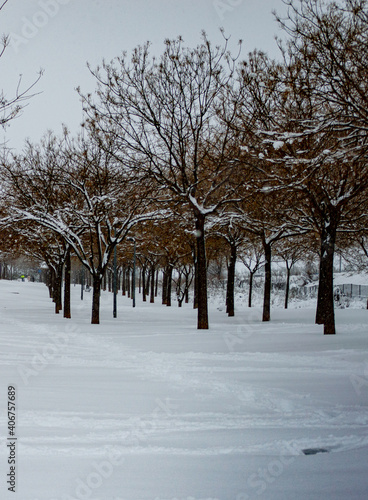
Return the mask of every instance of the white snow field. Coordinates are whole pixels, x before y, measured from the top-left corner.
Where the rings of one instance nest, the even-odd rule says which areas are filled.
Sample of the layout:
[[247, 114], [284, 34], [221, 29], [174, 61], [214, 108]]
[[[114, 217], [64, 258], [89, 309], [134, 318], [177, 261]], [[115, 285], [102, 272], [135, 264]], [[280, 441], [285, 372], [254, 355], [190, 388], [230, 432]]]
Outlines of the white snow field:
[[[271, 323], [261, 323], [261, 309], [238, 305], [235, 318], [229, 318], [213, 304], [210, 309], [210, 331], [196, 331], [196, 313], [189, 304], [182, 308], [143, 303], [138, 295], [135, 310], [129, 299], [119, 295], [118, 318], [112, 319], [112, 294], [103, 293], [101, 325], [90, 325], [90, 293], [80, 302], [80, 287], [73, 288], [72, 320], [54, 314], [45, 284], [0, 281], [0, 436], [0, 497], [27, 500], [239, 500], [256, 499], [279, 500], [360, 500], [368, 498], [368, 310], [361, 308], [337, 310], [337, 336], [323, 336], [322, 327], [314, 324], [314, 307], [273, 309]], [[16, 440], [9, 439], [7, 406], [8, 386], [16, 386]], [[16, 492], [8, 491], [9, 458], [14, 459]]]

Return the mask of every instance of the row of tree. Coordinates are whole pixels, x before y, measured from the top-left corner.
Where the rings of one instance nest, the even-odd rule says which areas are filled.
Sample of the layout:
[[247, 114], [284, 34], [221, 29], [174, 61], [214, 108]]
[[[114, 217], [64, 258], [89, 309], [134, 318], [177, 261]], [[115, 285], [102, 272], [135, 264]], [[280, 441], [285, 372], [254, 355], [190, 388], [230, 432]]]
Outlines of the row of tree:
[[231, 300], [238, 246], [246, 239], [261, 244], [265, 268], [264, 321], [270, 320], [271, 264], [273, 248], [284, 240], [287, 250], [314, 249], [320, 256], [319, 289], [316, 322], [324, 325], [324, 334], [335, 334], [333, 291], [333, 263], [336, 243], [350, 248], [355, 237], [364, 239], [367, 221], [368, 171], [367, 153], [368, 17], [366, 0], [349, 0], [325, 3], [321, 0], [286, 0], [290, 10], [287, 19], [278, 19], [288, 36], [286, 42], [280, 44], [281, 62], [269, 59], [264, 53], [255, 50], [244, 62], [230, 54], [225, 36], [223, 45], [214, 48], [204, 33], [200, 45], [193, 49], [185, 47], [182, 39], [167, 40], [160, 58], [151, 57], [149, 44], [136, 48], [130, 58], [125, 54], [91, 72], [97, 82], [97, 92], [85, 95], [80, 91], [85, 117], [81, 134], [73, 139], [66, 129], [60, 139], [50, 133], [37, 145], [28, 143], [21, 154], [7, 154], [2, 163], [2, 223], [5, 231], [16, 232], [27, 246], [32, 240], [45, 261], [55, 270], [59, 281], [65, 264], [68, 268], [71, 255], [76, 256], [93, 278], [93, 323], [97, 323], [101, 280], [115, 250], [131, 237], [144, 243], [146, 260], [164, 253], [192, 259], [195, 270], [195, 293], [199, 329], [208, 329], [207, 284], [207, 251], [210, 237], [221, 237], [229, 246], [228, 307], [232, 310]]

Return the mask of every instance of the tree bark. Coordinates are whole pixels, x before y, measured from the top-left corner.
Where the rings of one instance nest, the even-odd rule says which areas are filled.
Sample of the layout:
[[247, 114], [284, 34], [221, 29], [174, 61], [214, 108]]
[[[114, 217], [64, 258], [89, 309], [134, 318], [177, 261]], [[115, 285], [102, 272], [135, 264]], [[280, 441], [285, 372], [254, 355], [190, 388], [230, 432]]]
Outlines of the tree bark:
[[201, 214], [196, 214], [196, 219], [197, 261], [197, 283], [198, 305], [197, 328], [200, 329], [209, 329], [208, 312], [207, 282], [207, 266], [206, 259], [205, 236], [205, 217]]
[[271, 244], [264, 241], [263, 243], [265, 258], [265, 276], [264, 291], [263, 314], [262, 321], [270, 321], [271, 297], [271, 263], [272, 251]]
[[159, 274], [159, 270], [158, 267], [156, 271], [155, 286], [155, 297], [159, 296], [158, 295], [158, 284]]
[[334, 252], [337, 228], [337, 220], [333, 215], [323, 223], [321, 235], [321, 251], [320, 260], [319, 283], [317, 304], [316, 317], [316, 324], [324, 324], [324, 334], [335, 334], [334, 296], [333, 289], [333, 270]]
[[185, 276], [185, 303], [188, 304], [189, 302], [189, 285], [190, 287], [189, 280], [189, 273], [186, 273]]
[[50, 267], [48, 271], [47, 281], [47, 285], [49, 290], [49, 298], [53, 300], [54, 299], [55, 285], [55, 271]]
[[163, 274], [162, 289], [162, 303], [163, 305], [167, 305], [167, 268], [166, 266], [163, 270]]
[[252, 307], [252, 298], [253, 282], [254, 272], [250, 271], [249, 282], [249, 292], [248, 303], [248, 307]]
[[182, 281], [183, 273], [180, 271], [179, 277], [177, 283], [177, 293], [178, 307], [182, 307], [182, 304], [185, 297], [185, 282], [184, 285], [184, 289], [182, 289]]
[[148, 266], [146, 281], [146, 297], [150, 295], [150, 290], [151, 278], [151, 274], [150, 269]]
[[94, 275], [93, 276], [93, 287], [92, 310], [92, 315], [91, 324], [99, 324], [100, 322], [100, 296], [102, 280], [102, 276], [98, 274]]
[[288, 308], [289, 294], [290, 284], [290, 280], [291, 266], [290, 268], [286, 262], [287, 273], [286, 284], [285, 295], [285, 299], [284, 308], [286, 309]]
[[146, 294], [147, 290], [146, 281], [146, 268], [144, 267], [142, 267], [142, 293], [143, 301], [146, 302]]
[[133, 266], [132, 270], [131, 285], [131, 296], [133, 300], [133, 297], [135, 302], [136, 292], [136, 270]]
[[59, 265], [57, 271], [55, 272], [54, 291], [53, 298], [55, 305], [55, 313], [58, 314], [62, 309], [62, 281], [63, 265]]
[[65, 262], [65, 270], [64, 293], [64, 310], [63, 314], [64, 318], [71, 319], [71, 261], [70, 248], [67, 252]]
[[237, 248], [235, 244], [231, 242], [231, 252], [230, 259], [228, 267], [227, 292], [227, 298], [226, 303], [227, 307], [226, 311], [229, 317], [235, 316], [235, 301], [234, 297], [235, 289], [235, 270], [237, 255]]
[[172, 287], [172, 277], [173, 269], [172, 265], [170, 265], [168, 266], [167, 275], [167, 300], [166, 305], [169, 307], [171, 307], [171, 303]]

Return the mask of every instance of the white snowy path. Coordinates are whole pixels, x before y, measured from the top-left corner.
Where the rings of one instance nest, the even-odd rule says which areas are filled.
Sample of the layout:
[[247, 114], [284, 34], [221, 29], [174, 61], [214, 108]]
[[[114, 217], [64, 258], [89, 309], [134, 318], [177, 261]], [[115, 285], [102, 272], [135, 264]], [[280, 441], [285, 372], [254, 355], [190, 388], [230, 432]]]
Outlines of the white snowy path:
[[[118, 318], [112, 319], [112, 295], [103, 293], [101, 325], [90, 325], [90, 293], [81, 304], [79, 287], [73, 288], [72, 321], [54, 314], [46, 287], [40, 284], [0, 281], [0, 498], [17, 498], [23, 500], [69, 500], [80, 499], [123, 500], [246, 500], [363, 499], [368, 497], [368, 311], [363, 309], [337, 310], [338, 335], [324, 338], [321, 326], [313, 325], [314, 309], [272, 310], [272, 322], [262, 325], [260, 309], [238, 308], [236, 318], [229, 318], [215, 307], [210, 310], [211, 330], [199, 332], [195, 329], [196, 315], [190, 306], [166, 308], [158, 304], [143, 304], [139, 296], [135, 311], [128, 298], [119, 297]], [[6, 406], [7, 386], [17, 385], [17, 493], [7, 493], [7, 423]], [[302, 450], [322, 447], [326, 452], [305, 456]]]

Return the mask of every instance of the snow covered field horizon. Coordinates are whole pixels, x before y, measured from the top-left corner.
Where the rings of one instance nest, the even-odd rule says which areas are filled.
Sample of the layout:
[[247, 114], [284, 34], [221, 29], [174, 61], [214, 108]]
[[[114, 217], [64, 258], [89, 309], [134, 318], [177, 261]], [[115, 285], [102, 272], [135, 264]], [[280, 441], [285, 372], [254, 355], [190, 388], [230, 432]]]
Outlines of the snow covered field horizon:
[[[44, 284], [2, 280], [0, 284], [0, 354], [1, 406], [0, 497], [27, 500], [228, 500], [363, 499], [368, 493], [366, 466], [368, 455], [368, 310], [356, 307], [336, 310], [337, 335], [323, 336], [323, 327], [314, 324], [315, 309], [312, 301], [294, 303], [290, 309], [273, 308], [270, 323], [261, 323], [261, 307], [249, 308], [238, 299], [235, 318], [229, 318], [215, 300], [210, 307], [210, 330], [196, 331], [196, 314], [191, 305], [170, 308], [138, 301], [134, 310], [128, 297], [118, 296], [118, 318], [112, 318], [112, 294], [102, 293], [100, 325], [90, 325], [91, 294], [86, 294], [81, 303], [79, 286], [72, 289], [72, 320], [55, 315]], [[9, 437], [9, 387], [15, 387], [15, 435]], [[14, 460], [15, 494], [8, 490], [9, 460]]]

